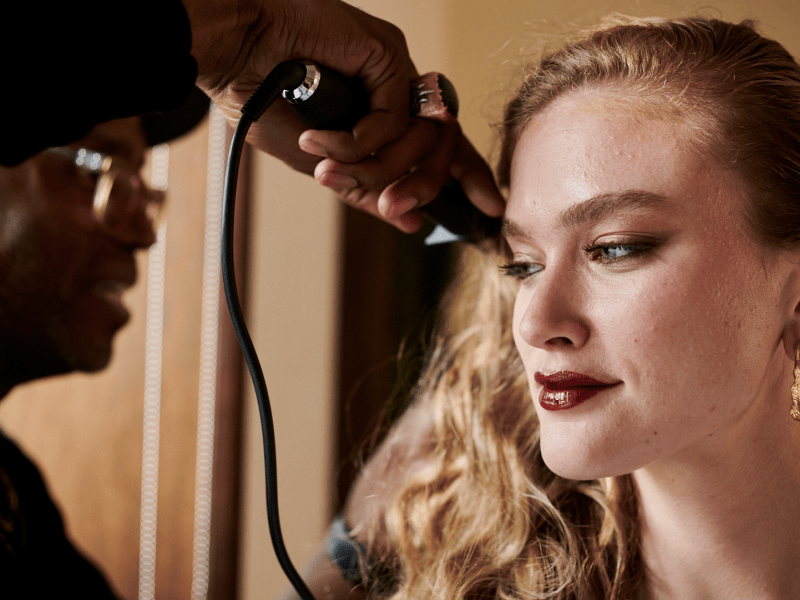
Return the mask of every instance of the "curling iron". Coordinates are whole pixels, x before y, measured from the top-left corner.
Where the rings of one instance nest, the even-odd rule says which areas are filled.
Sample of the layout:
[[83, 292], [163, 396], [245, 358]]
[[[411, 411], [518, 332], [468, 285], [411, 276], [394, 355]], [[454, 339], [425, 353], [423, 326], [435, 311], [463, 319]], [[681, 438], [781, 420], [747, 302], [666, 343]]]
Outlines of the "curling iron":
[[[302, 121], [314, 128], [348, 130], [369, 111], [369, 97], [358, 78], [346, 78], [331, 69], [306, 61], [285, 61], [276, 66], [241, 109], [242, 116], [233, 134], [224, 184], [221, 270], [225, 295], [232, 321], [254, 385], [261, 420], [264, 449], [267, 514], [270, 534], [277, 558], [292, 585], [303, 600], [315, 600], [291, 562], [284, 544], [279, 522], [277, 488], [277, 471], [273, 423], [265, 378], [243, 317], [236, 287], [233, 258], [233, 238], [234, 206], [241, 153], [249, 127], [281, 96], [290, 103]], [[436, 200], [421, 208], [431, 223], [437, 222], [455, 235], [443, 236], [445, 240], [456, 239], [475, 241], [499, 231], [499, 219], [487, 217], [471, 204], [457, 183], [451, 179]], [[445, 108], [455, 116], [457, 101], [454, 90], [444, 77], [439, 76], [430, 90], [423, 86], [412, 90], [412, 105], [418, 109], [435, 96], [442, 100]]]
[[[369, 113], [369, 96], [358, 78], [345, 78], [336, 71], [309, 61], [289, 61], [294, 81], [282, 90], [282, 95], [291, 105], [298, 117], [306, 124], [315, 129], [340, 130], [351, 130], [357, 121]], [[425, 243], [460, 240], [474, 242], [499, 232], [500, 219], [489, 217], [478, 210], [468, 199], [459, 184], [449, 176], [438, 197], [432, 202], [420, 208], [427, 218], [422, 233], [429, 234]], [[411, 100], [412, 114], [424, 115], [446, 112], [455, 118], [458, 112], [458, 101], [455, 88], [442, 74], [429, 74], [415, 80], [411, 90]]]

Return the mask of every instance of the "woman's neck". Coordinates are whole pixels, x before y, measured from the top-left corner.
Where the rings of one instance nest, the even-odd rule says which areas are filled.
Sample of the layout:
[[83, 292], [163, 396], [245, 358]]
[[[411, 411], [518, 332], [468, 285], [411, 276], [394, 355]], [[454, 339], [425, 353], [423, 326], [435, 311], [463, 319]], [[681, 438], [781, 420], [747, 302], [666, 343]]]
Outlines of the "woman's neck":
[[758, 401], [744, 418], [736, 422], [725, 435], [707, 440], [671, 459], [650, 465], [633, 473], [639, 497], [642, 551], [647, 570], [648, 596], [651, 600], [673, 599], [774, 598], [800, 597], [800, 572], [797, 568], [800, 549], [800, 424], [789, 417], [789, 393], [786, 385], [780, 415], [776, 415], [777, 402]]

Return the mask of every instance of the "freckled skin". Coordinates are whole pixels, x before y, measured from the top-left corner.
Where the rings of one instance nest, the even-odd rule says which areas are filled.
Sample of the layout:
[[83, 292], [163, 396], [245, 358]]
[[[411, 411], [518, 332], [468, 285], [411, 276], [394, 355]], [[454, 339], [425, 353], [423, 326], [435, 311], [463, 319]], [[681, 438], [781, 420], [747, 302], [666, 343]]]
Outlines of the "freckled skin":
[[[784, 347], [784, 331], [795, 310], [796, 266], [784, 255], [755, 243], [745, 232], [740, 212], [743, 190], [735, 173], [711, 162], [710, 155], [694, 151], [688, 132], [673, 119], [660, 120], [617, 102], [612, 93], [586, 91], [559, 98], [529, 124], [520, 138], [513, 159], [506, 217], [531, 232], [531, 238], [508, 237], [515, 260], [542, 263], [544, 270], [521, 283], [514, 313], [514, 336], [536, 400], [542, 387], [534, 382], [533, 373], [570, 370], [620, 384], [571, 409], [552, 413], [535, 404], [541, 421], [543, 458], [551, 469], [564, 477], [584, 479], [625, 474], [660, 461], [678, 461], [707, 452], [736, 448], [756, 420], [775, 410], [775, 403], [786, 399], [777, 393], [791, 381], [791, 364]], [[667, 195], [673, 207], [614, 213], [613, 217], [565, 231], [556, 227], [558, 213], [574, 204], [599, 194], [636, 189]], [[612, 266], [592, 261], [581, 247], [634, 235], [659, 240], [655, 250]]]

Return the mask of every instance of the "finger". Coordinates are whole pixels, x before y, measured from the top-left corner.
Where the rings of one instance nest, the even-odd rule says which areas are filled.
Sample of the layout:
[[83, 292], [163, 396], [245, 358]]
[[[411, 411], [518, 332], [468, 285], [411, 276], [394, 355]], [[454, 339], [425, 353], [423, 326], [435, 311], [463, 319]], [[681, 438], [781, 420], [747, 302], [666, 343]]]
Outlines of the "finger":
[[[384, 147], [374, 154], [355, 164], [340, 163], [329, 159], [322, 162], [315, 172], [315, 178], [323, 185], [324, 176], [329, 173], [349, 176], [357, 180], [359, 185], [368, 189], [382, 189], [411, 170], [413, 166], [421, 162], [438, 145], [440, 138], [440, 128], [436, 123], [422, 119], [414, 119], [405, 135]], [[342, 187], [335, 184], [328, 187]]]
[[[303, 173], [311, 174], [321, 159], [317, 156], [303, 151], [294, 144], [288, 144], [286, 140], [297, 139], [306, 128], [288, 104], [281, 100], [273, 104], [258, 121], [251, 126], [247, 136], [247, 142], [265, 152], [280, 159], [292, 168]], [[242, 111], [237, 111], [240, 118]], [[236, 126], [238, 120], [232, 124]]]
[[[363, 79], [365, 89], [370, 95], [370, 112], [355, 124], [351, 132], [316, 130], [310, 130], [301, 137], [300, 143], [303, 150], [310, 153], [353, 164], [362, 160], [403, 135], [409, 126], [409, 96], [410, 82], [417, 74], [412, 62], [402, 55], [398, 55], [387, 65], [380, 64], [382, 59], [368, 60], [358, 73]], [[405, 43], [401, 33], [399, 42], [405, 49]]]
[[[337, 193], [342, 190], [346, 190], [359, 189], [365, 191], [370, 191], [365, 188], [353, 177], [344, 173], [338, 172], [335, 169], [336, 162], [325, 160], [318, 164], [315, 170], [314, 176], [316, 181], [322, 186], [329, 188]], [[333, 167], [325, 165], [335, 165]]]
[[422, 226], [423, 220], [423, 214], [418, 210], [414, 211], [410, 211], [398, 216], [388, 218], [383, 216], [378, 210], [377, 205], [379, 193], [373, 190], [365, 190], [361, 188], [349, 188], [333, 189], [332, 189], [342, 201], [356, 209], [366, 212], [396, 227], [405, 233], [412, 233], [418, 230]]
[[378, 210], [385, 216], [389, 218], [398, 216], [409, 210], [426, 204], [434, 200], [438, 195], [448, 175], [449, 167], [461, 137], [461, 129], [457, 122], [439, 123], [441, 135], [435, 148], [409, 173], [386, 188], [378, 200]]
[[366, 158], [394, 140], [402, 136], [409, 127], [409, 118], [406, 114], [401, 123], [397, 121], [395, 114], [380, 110], [372, 110], [369, 114], [356, 123], [352, 131], [320, 130], [308, 130], [300, 138], [300, 147], [308, 153], [331, 158], [338, 161], [349, 163], [356, 163]]
[[[356, 162], [375, 152], [401, 136], [409, 126], [410, 104], [410, 81], [419, 74], [408, 54], [404, 36], [398, 28], [391, 27], [395, 39], [389, 47], [398, 48], [402, 47], [406, 51], [395, 54], [391, 64], [382, 71], [376, 67], [384, 60], [377, 54], [373, 63], [369, 59], [361, 69], [359, 74], [363, 79], [365, 88], [370, 94], [370, 112], [355, 125], [352, 132], [352, 141], [345, 139], [342, 146], [330, 149], [332, 158], [341, 153], [355, 152], [354, 159], [346, 162]], [[381, 73], [376, 78], [374, 73]]]
[[467, 138], [461, 135], [454, 159], [450, 167], [450, 173], [461, 185], [464, 192], [473, 204], [480, 210], [489, 216], [499, 217], [503, 215], [505, 208], [505, 201], [497, 186], [491, 169]]

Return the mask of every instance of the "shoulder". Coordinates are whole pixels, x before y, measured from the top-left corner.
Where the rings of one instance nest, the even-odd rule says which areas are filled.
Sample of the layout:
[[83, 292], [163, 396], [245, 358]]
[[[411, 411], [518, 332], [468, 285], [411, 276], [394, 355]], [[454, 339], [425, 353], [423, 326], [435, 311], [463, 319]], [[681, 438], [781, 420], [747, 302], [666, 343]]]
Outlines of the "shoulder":
[[26, 496], [33, 495], [37, 496], [44, 495], [49, 497], [43, 479], [39, 470], [32, 460], [25, 454], [13, 439], [8, 436], [0, 428], [0, 476], [7, 480], [17, 493], [21, 492]]
[[436, 433], [433, 409], [430, 403], [418, 401], [412, 404], [394, 425], [385, 439], [363, 467], [351, 489], [345, 509], [346, 519], [351, 526], [355, 536], [360, 537], [370, 530], [374, 531], [385, 515], [390, 503], [410, 479], [427, 469], [433, 467], [435, 461]]
[[386, 438], [373, 455], [363, 469], [363, 476], [390, 482], [397, 480], [404, 480], [429, 466], [433, 461], [433, 455], [436, 445], [436, 435], [433, 408], [429, 402], [416, 402], [409, 407], [398, 421], [394, 424]]
[[0, 430], [0, 583], [0, 597], [9, 599], [58, 596], [65, 589], [81, 590], [82, 597], [94, 599], [111, 599], [115, 598], [103, 575], [76, 549], [66, 536], [62, 518], [50, 495], [39, 469], [14, 441]]

